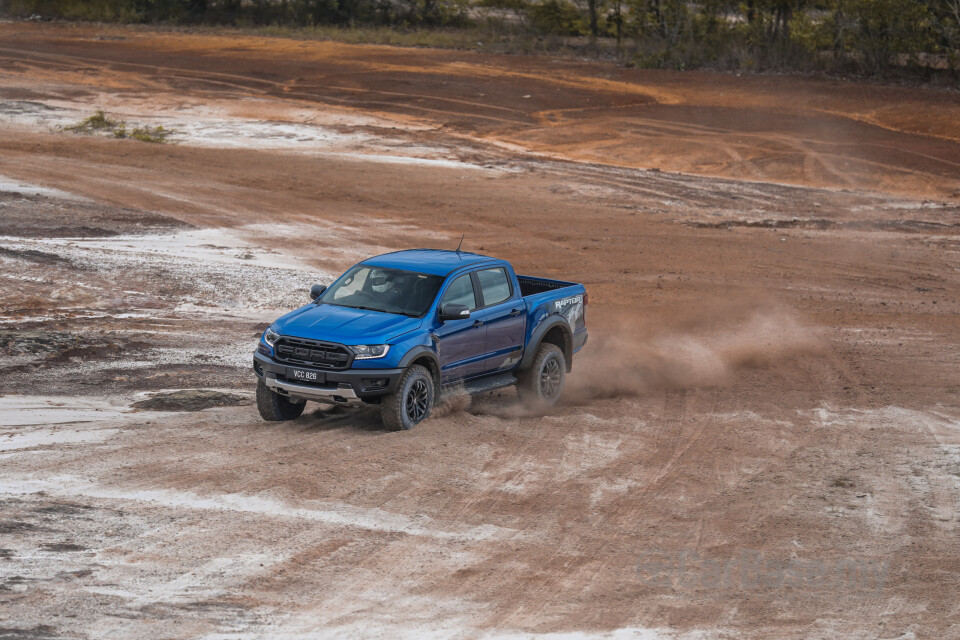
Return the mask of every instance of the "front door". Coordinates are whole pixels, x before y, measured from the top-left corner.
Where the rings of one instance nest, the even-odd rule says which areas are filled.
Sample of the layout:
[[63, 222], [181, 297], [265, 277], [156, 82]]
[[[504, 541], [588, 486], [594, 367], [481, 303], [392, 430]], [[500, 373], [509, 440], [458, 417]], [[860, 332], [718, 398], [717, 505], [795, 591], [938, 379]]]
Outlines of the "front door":
[[[441, 383], [445, 384], [473, 376], [482, 370], [485, 353], [486, 328], [480, 319], [472, 317], [464, 320], [452, 320], [444, 322], [433, 332], [439, 337], [437, 348], [441, 366]], [[454, 279], [448, 286], [442, 295], [440, 309], [446, 304], [463, 304], [474, 313], [478, 306], [472, 278], [468, 273]]]

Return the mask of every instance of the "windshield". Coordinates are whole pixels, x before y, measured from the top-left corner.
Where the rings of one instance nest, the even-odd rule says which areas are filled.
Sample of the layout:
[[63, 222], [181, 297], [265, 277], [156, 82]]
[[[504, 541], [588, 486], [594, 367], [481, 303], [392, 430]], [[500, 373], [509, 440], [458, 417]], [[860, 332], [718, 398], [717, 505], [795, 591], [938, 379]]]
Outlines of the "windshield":
[[361, 264], [353, 267], [337, 280], [320, 298], [321, 302], [341, 306], [418, 317], [423, 315], [428, 310], [444, 280], [443, 276], [424, 274], [408, 271], [370, 266]]

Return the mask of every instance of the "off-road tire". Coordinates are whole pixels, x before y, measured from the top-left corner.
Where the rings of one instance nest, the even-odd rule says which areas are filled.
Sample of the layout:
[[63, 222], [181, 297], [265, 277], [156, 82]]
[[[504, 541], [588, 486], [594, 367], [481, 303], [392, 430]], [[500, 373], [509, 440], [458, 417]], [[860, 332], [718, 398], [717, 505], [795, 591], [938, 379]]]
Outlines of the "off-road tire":
[[303, 413], [306, 402], [294, 402], [283, 397], [271, 389], [260, 379], [257, 384], [256, 395], [257, 407], [261, 417], [267, 421], [286, 421], [295, 419]]
[[557, 401], [562, 393], [565, 381], [566, 364], [563, 352], [558, 346], [551, 343], [543, 343], [538, 348], [532, 365], [520, 373], [518, 377], [517, 391], [522, 402], [536, 409], [546, 409], [552, 407]]
[[384, 397], [381, 404], [381, 415], [384, 425], [388, 428], [395, 430], [408, 430], [429, 417], [435, 398], [434, 380], [429, 371], [421, 365], [412, 365], [402, 375], [394, 392]]

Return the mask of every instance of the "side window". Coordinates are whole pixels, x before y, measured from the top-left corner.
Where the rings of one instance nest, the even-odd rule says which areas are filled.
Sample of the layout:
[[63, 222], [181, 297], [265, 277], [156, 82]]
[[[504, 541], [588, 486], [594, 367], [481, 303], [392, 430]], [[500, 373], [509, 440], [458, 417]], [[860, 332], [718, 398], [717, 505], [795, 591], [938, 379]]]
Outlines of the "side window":
[[444, 305], [451, 304], [462, 304], [472, 311], [476, 310], [477, 306], [472, 281], [469, 274], [465, 274], [458, 277], [453, 281], [445, 293], [441, 301], [441, 309]]
[[494, 268], [477, 271], [477, 275], [480, 283], [483, 298], [485, 306], [491, 306], [508, 300], [511, 296], [511, 290], [507, 274], [503, 268]]

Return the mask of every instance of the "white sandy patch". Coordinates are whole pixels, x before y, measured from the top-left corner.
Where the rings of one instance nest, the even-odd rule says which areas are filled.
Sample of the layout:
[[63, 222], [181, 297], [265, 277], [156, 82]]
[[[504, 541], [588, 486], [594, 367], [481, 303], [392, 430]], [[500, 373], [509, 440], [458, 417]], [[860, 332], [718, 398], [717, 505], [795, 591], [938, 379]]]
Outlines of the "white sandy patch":
[[935, 411], [921, 411], [893, 406], [870, 410], [847, 408], [838, 409], [833, 407], [823, 406], [809, 412], [799, 412], [803, 415], [807, 415], [816, 424], [823, 427], [862, 427], [866, 426], [907, 428], [912, 430], [932, 433], [940, 442], [949, 442], [955, 438], [960, 438], [960, 419], [953, 416], [954, 411], [941, 408]]
[[[264, 229], [188, 229], [176, 233], [120, 236], [108, 238], [25, 238], [0, 235], [0, 246], [17, 251], [39, 251], [56, 255], [93, 270], [110, 282], [143, 274], [157, 282], [176, 286], [167, 295], [176, 304], [190, 304], [213, 311], [231, 311], [256, 314], [258, 309], [291, 309], [301, 306], [307, 299], [307, 287], [314, 282], [331, 282], [335, 274], [308, 266], [294, 256], [257, 246], [246, 239], [258, 233], [263, 237]], [[17, 279], [30, 277], [15, 270], [2, 276]], [[144, 313], [137, 309], [127, 313]]]
[[636, 627], [629, 627], [607, 631], [579, 631], [544, 633], [502, 632], [492, 632], [479, 636], [483, 640], [655, 640], [674, 639], [680, 637], [696, 637], [689, 635], [679, 636], [673, 631], [662, 629], [652, 629]]
[[[162, 127], [171, 133], [168, 140], [181, 144], [208, 148], [273, 150], [315, 154], [369, 162], [414, 164], [421, 166], [492, 171], [504, 170], [460, 161], [456, 156], [457, 149], [449, 146], [414, 144], [402, 133], [433, 128], [427, 125], [340, 112], [326, 106], [321, 109], [286, 108], [277, 101], [262, 101], [258, 108], [277, 114], [270, 120], [248, 118], [241, 114], [251, 111], [250, 101], [238, 101], [230, 105], [179, 105], [175, 110], [128, 97], [123, 98], [101, 93], [95, 105], [54, 99], [44, 101], [8, 101], [0, 104], [0, 121], [21, 126], [59, 130], [77, 124], [99, 108], [103, 108], [111, 119], [126, 121], [128, 130], [136, 126]], [[370, 127], [380, 129], [376, 135], [359, 129]], [[63, 135], [79, 135], [65, 131]]]
[[128, 96], [113, 96], [105, 93], [99, 101], [113, 109], [128, 109], [134, 118], [138, 114], [153, 113], [170, 118], [188, 118], [204, 121], [251, 120], [247, 115], [252, 110], [271, 113], [275, 121], [298, 123], [321, 127], [353, 128], [360, 127], [376, 127], [412, 130], [432, 129], [436, 126], [428, 123], [418, 124], [405, 120], [392, 120], [384, 117], [358, 113], [352, 110], [340, 110], [333, 105], [313, 106], [292, 106], [289, 102], [268, 98], [245, 97], [241, 99], [215, 103], [207, 101], [193, 101], [187, 96], [178, 96], [177, 105], [174, 109], [159, 107], [154, 97], [144, 100], [132, 99]]
[[[178, 347], [152, 347], [145, 351], [135, 359], [128, 359], [120, 362], [111, 359], [99, 360], [88, 360], [78, 359], [74, 362], [58, 366], [59, 375], [66, 377], [78, 375], [89, 376], [100, 372], [115, 370], [119, 365], [123, 368], [125, 376], [151, 378], [157, 367], [172, 365], [207, 365], [230, 366], [245, 370], [250, 368], [253, 354], [258, 344], [259, 337], [244, 337], [237, 339], [234, 335], [212, 336], [198, 347], [188, 344]], [[273, 311], [267, 322], [283, 312]], [[129, 332], [133, 335], [147, 333], [134, 329]], [[184, 334], [185, 342], [196, 336], [189, 334]], [[209, 320], [215, 315], [208, 312], [205, 319]], [[234, 389], [225, 391], [235, 392], [238, 390]], [[168, 331], [163, 335], [172, 335]]]
[[290, 122], [275, 122], [238, 119], [228, 120], [185, 120], [173, 118], [163, 125], [177, 132], [173, 138], [188, 145], [219, 148], [268, 149], [292, 149], [304, 151], [319, 149], [354, 147], [372, 143], [374, 137], [359, 133], [342, 133], [320, 126]]
[[933, 420], [929, 425], [930, 430], [940, 443], [947, 450], [951, 450], [960, 447], [960, 418], [955, 410], [943, 409], [928, 411]]
[[[188, 391], [192, 389], [185, 389], [182, 387], [174, 387], [176, 388], [152, 389], [148, 391], [139, 391], [132, 395], [131, 404], [165, 394], [170, 393]], [[208, 391], [213, 391], [226, 394], [236, 395], [241, 391], [236, 388], [231, 388], [208, 386], [204, 386], [201, 390]], [[250, 352], [254, 350], [251, 347]]]
[[[465, 599], [426, 597], [409, 592], [410, 585], [394, 575], [385, 578], [380, 574], [371, 574], [355, 580], [365, 586], [337, 596], [324, 603], [322, 610], [312, 610], [290, 616], [274, 625], [263, 637], [290, 640], [323, 639], [364, 640], [368, 638], [409, 638], [419, 640], [445, 640], [451, 638], [464, 637], [464, 630], [472, 628], [472, 622], [482, 605]], [[206, 638], [221, 638], [225, 640], [228, 636], [220, 634]]]
[[[371, 244], [370, 239], [388, 230], [396, 237], [413, 236], [449, 240], [444, 234], [421, 231], [412, 226], [385, 221], [374, 221], [375, 233], [368, 227], [326, 223], [255, 224], [229, 228], [190, 229], [176, 232], [86, 238], [27, 238], [0, 235], [0, 246], [16, 251], [37, 251], [58, 256], [95, 271], [109, 281], [121, 281], [141, 273], [154, 281], [176, 284], [173, 298], [177, 311], [193, 311], [199, 314], [228, 313], [259, 319], [263, 310], [291, 310], [306, 303], [308, 286], [317, 282], [329, 284], [340, 274], [340, 269], [366, 258], [396, 248]], [[158, 312], [128, 308], [116, 316], [108, 311], [82, 309], [86, 317], [122, 318], [156, 317]], [[4, 269], [0, 278], [29, 282], [48, 283], [49, 278], [32, 275], [29, 269]], [[305, 258], [335, 263], [337, 271], [328, 271], [309, 265]], [[137, 295], [158, 295], [145, 281]], [[71, 281], [71, 288], [100, 290], [79, 281]], [[0, 310], [0, 323], [21, 322], [24, 317], [7, 318]], [[53, 320], [55, 314], [45, 313], [32, 320]], [[22, 262], [15, 258], [0, 259], [15, 266]], [[269, 241], [280, 249], [263, 247]], [[74, 317], [75, 310], [63, 308]]]
[[595, 483], [590, 497], [591, 507], [595, 508], [598, 504], [607, 499], [608, 495], [621, 496], [634, 489], [642, 486], [642, 483], [629, 479], [616, 479], [612, 482], [602, 478]]
[[618, 438], [606, 437], [595, 434], [585, 433], [575, 436], [571, 435], [564, 438], [565, 451], [556, 471], [557, 478], [564, 481], [579, 477], [607, 466], [623, 454], [619, 449], [622, 440]]
[[65, 247], [87, 250], [97, 250], [108, 253], [135, 253], [142, 256], [155, 256], [167, 259], [175, 258], [212, 264], [224, 264], [305, 270], [311, 269], [294, 257], [262, 249], [251, 244], [244, 239], [242, 230], [214, 228], [181, 231], [167, 234], [123, 235], [106, 238], [45, 238], [25, 240], [15, 236], [0, 236], [0, 243], [9, 244], [18, 242], [31, 243], [52, 248]]
[[109, 586], [84, 586], [85, 592], [122, 598], [126, 600], [126, 606], [135, 608], [160, 603], [174, 603], [180, 601], [196, 601], [232, 595], [232, 591], [223, 582], [224, 576], [230, 575], [238, 583], [244, 578], [264, 572], [264, 567], [284, 561], [286, 557], [276, 554], [247, 552], [242, 554], [212, 558], [187, 572], [165, 582], [143, 585], [135, 591]]
[[[268, 237], [277, 240], [289, 239], [293, 243], [309, 238], [314, 247], [312, 257], [336, 262], [346, 267], [370, 257], [395, 250], [397, 245], [384, 245], [375, 243], [375, 239], [383, 236], [386, 230], [399, 243], [406, 243], [406, 236], [422, 243], [426, 239], [434, 240], [436, 244], [451, 243], [451, 237], [447, 234], [393, 221], [383, 220], [372, 220], [363, 226], [323, 222], [314, 225], [302, 223], [266, 223], [245, 225], [234, 230], [239, 237], [248, 239], [252, 242]], [[332, 279], [325, 282], [330, 285]]]
[[100, 442], [107, 439], [119, 431], [115, 429], [103, 429], [87, 431], [83, 431], [68, 429], [60, 429], [56, 430], [37, 430], [26, 433], [8, 434], [0, 434], [0, 451], [7, 451], [53, 445], [63, 445], [82, 444]]
[[[535, 633], [515, 631], [493, 631], [464, 633], [474, 625], [464, 624], [456, 618], [451, 619], [447, 616], [439, 616], [447, 619], [447, 624], [429, 623], [399, 623], [395, 620], [376, 620], [376, 607], [366, 612], [375, 618], [351, 625], [334, 625], [310, 631], [288, 630], [288, 624], [278, 625], [260, 637], [282, 640], [324, 640], [328, 639], [361, 640], [368, 638], [393, 638], [399, 640], [446, 640], [453, 637], [474, 637], [480, 640], [704, 640], [717, 637], [728, 637], [722, 633], [712, 633], [698, 630], [681, 634], [667, 629], [652, 629], [637, 627], [622, 628], [609, 631], [574, 631], [547, 633]], [[397, 604], [419, 605], [416, 610], [427, 611], [437, 614], [443, 603], [434, 601], [415, 603], [416, 597], [404, 596], [397, 599], [390, 599]], [[236, 634], [216, 633], [202, 636], [203, 640], [234, 640]], [[461, 611], [453, 610], [451, 614], [455, 615]]]
[[519, 171], [516, 169], [509, 169], [501, 167], [494, 167], [484, 166], [453, 159], [444, 159], [368, 153], [324, 153], [325, 157], [338, 157], [346, 159], [389, 164], [398, 164], [457, 169], [464, 169], [490, 171]]
[[160, 124], [175, 132], [169, 139], [184, 145], [213, 148], [287, 151], [357, 161], [502, 172], [503, 168], [487, 167], [459, 160], [456, 156], [456, 149], [441, 146], [415, 145], [404, 137], [376, 136], [355, 131], [345, 132], [307, 123], [251, 120], [238, 118], [219, 120], [187, 120], [172, 118]]
[[488, 484], [502, 491], [515, 494], [522, 494], [529, 486], [537, 486], [545, 473], [549, 470], [547, 466], [532, 459], [518, 459], [512, 463], [501, 465], [498, 469], [496, 474], [487, 474]]
[[56, 198], [75, 201], [88, 201], [86, 198], [57, 189], [21, 182], [0, 175], [0, 193], [9, 193], [27, 196], [40, 196]]
[[[53, 128], [72, 125], [91, 114], [82, 115], [86, 109], [78, 104], [64, 101], [50, 100], [43, 102], [32, 100], [5, 100], [0, 102], [0, 123], [9, 124], [33, 128]], [[88, 111], [92, 112], [93, 108]]]
[[342, 503], [322, 503], [309, 501], [310, 507], [294, 506], [268, 496], [229, 494], [206, 496], [163, 489], [132, 490], [103, 487], [74, 476], [60, 476], [43, 478], [16, 476], [0, 477], [0, 494], [27, 495], [40, 492], [65, 498], [84, 497], [110, 500], [129, 501], [173, 508], [201, 510], [229, 511], [255, 514], [268, 517], [302, 519], [336, 526], [353, 527], [368, 530], [462, 541], [478, 541], [517, 533], [512, 530], [487, 524], [473, 527], [439, 523], [427, 516], [411, 517], [376, 508], [365, 508]]
[[903, 487], [925, 506], [933, 524], [950, 531], [956, 530], [957, 496], [960, 491], [960, 420], [956, 417], [960, 412], [952, 408], [939, 407], [935, 410], [921, 411], [893, 406], [864, 410], [864, 409], [821, 407], [810, 412], [799, 412], [808, 416], [815, 425], [842, 430], [859, 430], [893, 428], [909, 432], [930, 434], [937, 442], [922, 459], [903, 461], [900, 473], [884, 478], [875, 492], [863, 493], [857, 497], [861, 502], [856, 509], [844, 504], [829, 505], [824, 510], [833, 517], [853, 517], [861, 513], [872, 528], [890, 535], [907, 535], [907, 515], [903, 508]]
[[[0, 397], [0, 426], [8, 427], [15, 426], [68, 424], [91, 422], [104, 422], [127, 418], [131, 412], [126, 407], [108, 401], [92, 398], [76, 397], [53, 398], [41, 396], [31, 396], [11, 395]], [[0, 448], [2, 448], [3, 436], [0, 436]]]
[[897, 210], [902, 211], [939, 209], [952, 207], [951, 204], [942, 202], [924, 201], [920, 202], [912, 201], [903, 201], [890, 199], [879, 205], [855, 205], [850, 208], [850, 212], [870, 212], [874, 211], [879, 207], [885, 210]]

